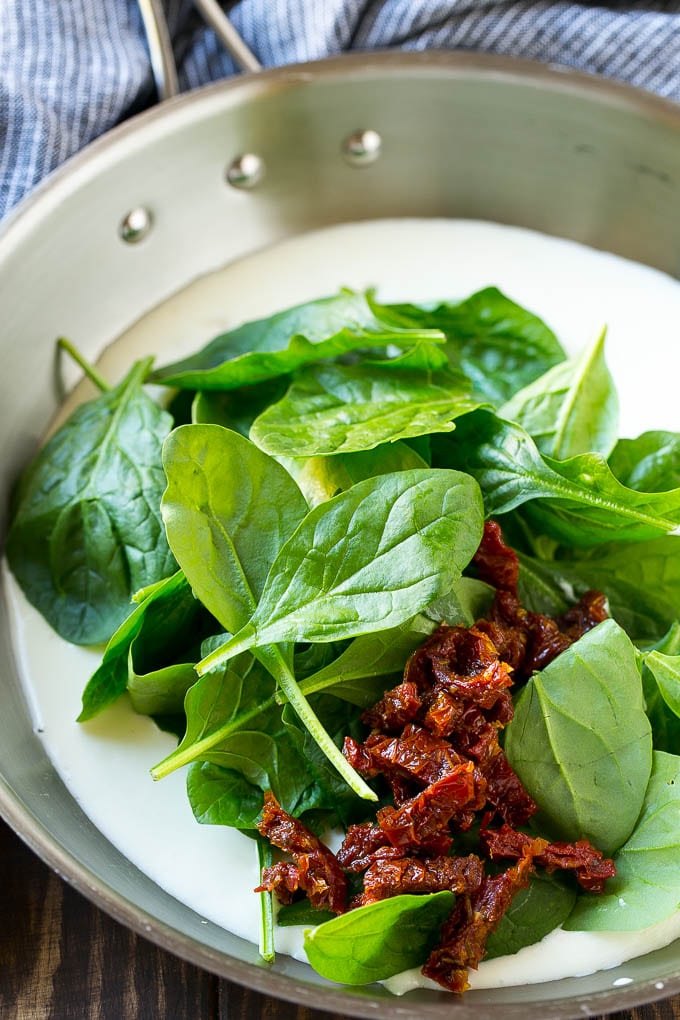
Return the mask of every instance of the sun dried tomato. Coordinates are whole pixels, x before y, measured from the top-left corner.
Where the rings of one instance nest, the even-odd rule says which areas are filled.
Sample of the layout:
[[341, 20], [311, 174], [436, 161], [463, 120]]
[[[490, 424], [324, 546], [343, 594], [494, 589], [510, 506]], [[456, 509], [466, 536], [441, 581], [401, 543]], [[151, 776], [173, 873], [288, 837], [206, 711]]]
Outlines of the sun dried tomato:
[[602, 892], [605, 880], [615, 876], [616, 868], [613, 861], [607, 858], [586, 840], [579, 840], [574, 843], [554, 842], [529, 836], [512, 828], [508, 823], [497, 829], [488, 829], [488, 818], [485, 818], [480, 829], [480, 842], [490, 858], [517, 859], [524, 854], [531, 853], [535, 862], [550, 872], [557, 870], [573, 871], [576, 879], [582, 887], [592, 892]]
[[350, 826], [346, 834], [342, 844], [336, 855], [338, 861], [344, 869], [354, 873], [363, 871], [376, 861], [383, 861], [387, 859], [394, 859], [403, 856], [404, 851], [392, 845], [385, 832], [376, 825], [368, 822]]
[[365, 775], [396, 772], [404, 778], [417, 781], [422, 785], [428, 785], [457, 768], [462, 760], [448, 741], [435, 737], [423, 727], [410, 723], [404, 729], [400, 737], [372, 733], [362, 745], [351, 738], [345, 738], [343, 753], [355, 769]]
[[487, 521], [484, 526], [483, 536], [479, 547], [472, 561], [477, 570], [479, 578], [495, 588], [516, 593], [519, 576], [519, 559], [516, 553], [506, 545], [503, 540], [500, 526], [494, 521]]
[[405, 671], [406, 678], [421, 690], [436, 686], [488, 708], [492, 707], [501, 691], [512, 684], [509, 667], [500, 661], [497, 651], [489, 635], [475, 627], [447, 626], [442, 624], [433, 634], [410, 658]]
[[439, 856], [425, 859], [410, 857], [394, 860], [376, 862], [369, 867], [364, 877], [364, 893], [351, 905], [362, 905], [399, 894], [424, 894], [447, 890], [460, 894], [473, 894], [480, 888], [484, 875], [482, 862], [475, 854], [464, 857]]
[[503, 821], [515, 826], [525, 824], [532, 815], [538, 810], [538, 806], [522, 785], [501, 748], [484, 766], [483, 772], [487, 782], [487, 799], [489, 804], [493, 806]]
[[553, 659], [600, 622], [607, 618], [606, 599], [599, 592], [588, 592], [569, 610], [561, 616], [554, 618], [525, 610], [514, 593], [507, 591], [497, 591], [487, 618], [476, 622], [476, 628], [485, 633], [497, 648], [500, 658], [509, 664], [515, 672], [516, 679], [526, 679], [535, 671], [545, 668]]
[[517, 892], [526, 886], [534, 869], [531, 857], [527, 856], [498, 876], [485, 878], [478, 893], [468, 899], [461, 897], [442, 930], [441, 941], [431, 953], [422, 969], [423, 974], [457, 994], [465, 991], [469, 986], [467, 975], [470, 968], [476, 969], [485, 952], [487, 938], [496, 928]]
[[608, 618], [607, 603], [606, 597], [600, 592], [589, 590], [583, 594], [577, 603], [562, 615], [557, 618], [560, 629], [572, 642], [577, 640], [594, 627]]
[[[293, 856], [294, 864], [283, 862], [285, 866], [277, 871], [277, 865], [265, 870], [259, 890], [269, 889], [288, 897], [291, 892], [295, 879], [294, 867], [297, 872], [297, 887], [306, 892], [313, 906], [341, 913], [347, 909], [347, 879], [334, 854], [301, 822], [283, 810], [270, 790], [265, 795], [262, 818], [258, 825], [258, 831], [275, 845]], [[283, 900], [290, 903], [290, 897]]]
[[262, 870], [261, 883], [254, 891], [259, 892], [267, 891], [274, 892], [281, 903], [287, 905], [293, 901], [294, 894], [299, 888], [299, 874], [297, 866], [292, 862], [282, 861]]
[[363, 723], [371, 728], [381, 730], [389, 733], [401, 731], [405, 725], [416, 717], [422, 705], [415, 683], [404, 682], [396, 687], [386, 692], [383, 698], [372, 707], [364, 712], [361, 717]]
[[377, 814], [378, 825], [387, 836], [391, 844], [401, 848], [420, 849], [428, 852], [447, 853], [454, 841], [449, 833], [449, 824], [456, 814], [472, 801], [478, 799], [478, 786], [481, 781], [471, 761], [459, 766], [452, 772], [433, 783], [418, 795], [397, 808], [389, 807], [382, 808]]

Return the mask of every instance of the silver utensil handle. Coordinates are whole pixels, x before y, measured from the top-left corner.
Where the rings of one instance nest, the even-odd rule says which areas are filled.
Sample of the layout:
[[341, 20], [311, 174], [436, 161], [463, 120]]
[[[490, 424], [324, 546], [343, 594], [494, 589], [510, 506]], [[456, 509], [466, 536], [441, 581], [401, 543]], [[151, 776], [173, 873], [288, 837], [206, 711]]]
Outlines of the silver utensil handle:
[[161, 0], [137, 0], [143, 24], [150, 56], [152, 72], [160, 102], [179, 93], [178, 75], [170, 35]]
[[[163, 101], [179, 93], [178, 77], [170, 33], [161, 0], [138, 0], [139, 7], [149, 51], [152, 71], [159, 99]], [[241, 70], [248, 72], [257, 72], [262, 66], [238, 33], [216, 0], [193, 0], [197, 9]]]
[[217, 0], [194, 0], [194, 4], [238, 66], [245, 72], [256, 72], [262, 69], [261, 64], [240, 36], [220, 6]]

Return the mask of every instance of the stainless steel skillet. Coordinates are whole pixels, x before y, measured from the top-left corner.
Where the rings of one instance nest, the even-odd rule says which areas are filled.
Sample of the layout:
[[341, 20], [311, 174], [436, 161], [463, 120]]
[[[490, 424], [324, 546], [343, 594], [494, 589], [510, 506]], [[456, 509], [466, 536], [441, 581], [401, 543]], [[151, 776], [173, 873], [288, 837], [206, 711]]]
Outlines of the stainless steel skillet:
[[[630, 89], [559, 70], [460, 53], [356, 55], [249, 76], [175, 99], [123, 126], [70, 162], [12, 216], [0, 234], [0, 292], [3, 304], [0, 456], [3, 508], [12, 482], [60, 400], [53, 373], [53, 340], [58, 333], [84, 338], [84, 354], [93, 358], [138, 317], [199, 275], [282, 238], [336, 222], [399, 216], [462, 216], [522, 225], [610, 250], [676, 274], [680, 265], [680, 111], [673, 105]], [[281, 956], [272, 969], [260, 964], [255, 948], [201, 919], [138, 872], [89, 822], [57, 776], [31, 726], [9, 640], [6, 608], [0, 611], [3, 710], [0, 719], [0, 812], [31, 846], [65, 878], [122, 922], [176, 953], [229, 978], [303, 1004], [358, 1016], [478, 1019], [500, 1010], [505, 1018], [577, 1017], [626, 1007], [680, 991], [680, 948], [677, 944], [619, 968], [580, 979], [471, 994], [459, 1001], [443, 994], [413, 993], [399, 1001], [378, 990], [331, 989], [303, 965]]]

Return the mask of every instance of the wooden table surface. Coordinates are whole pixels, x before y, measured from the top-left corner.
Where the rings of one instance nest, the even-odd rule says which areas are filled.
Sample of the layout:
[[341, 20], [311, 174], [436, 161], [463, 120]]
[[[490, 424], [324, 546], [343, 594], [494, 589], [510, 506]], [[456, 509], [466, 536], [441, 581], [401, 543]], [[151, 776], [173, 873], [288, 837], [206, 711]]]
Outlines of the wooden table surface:
[[[115, 922], [52, 873], [1, 821], [0, 826], [0, 1020], [159, 1020], [340, 1020], [339, 1016], [271, 999], [209, 974], [170, 955]], [[670, 1000], [610, 1015], [610, 1020], [680, 1020], [680, 995]]]

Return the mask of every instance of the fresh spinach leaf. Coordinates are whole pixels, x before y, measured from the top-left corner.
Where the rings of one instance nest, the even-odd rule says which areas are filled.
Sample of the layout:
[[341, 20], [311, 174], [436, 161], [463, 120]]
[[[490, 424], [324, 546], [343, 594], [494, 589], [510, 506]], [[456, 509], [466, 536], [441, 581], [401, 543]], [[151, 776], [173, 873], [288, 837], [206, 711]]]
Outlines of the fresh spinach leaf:
[[386, 688], [386, 679], [403, 673], [407, 659], [442, 622], [452, 625], [471, 626], [487, 609], [493, 597], [493, 590], [485, 584], [470, 578], [460, 578], [448, 595], [424, 608], [422, 612], [400, 626], [360, 636], [354, 639], [337, 658], [301, 682], [300, 688], [306, 695], [328, 689], [337, 697], [363, 707], [369, 707]]
[[166, 540], [158, 506], [165, 482], [161, 462], [161, 445], [172, 425], [171, 418], [142, 389], [152, 361], [138, 361], [120, 384], [79, 407], [45, 445], [22, 478], [6, 548], [9, 564], [26, 597], [64, 639], [77, 644], [95, 644], [108, 640], [130, 611], [132, 593], [177, 569]]
[[540, 452], [560, 461], [580, 454], [595, 452], [608, 456], [616, 443], [618, 423], [618, 400], [615, 387], [604, 358], [605, 330], [594, 342], [575, 357], [559, 364], [510, 398], [499, 410], [499, 417], [518, 423], [531, 436]]
[[367, 707], [375, 702], [375, 686], [369, 682], [376, 678], [382, 678], [384, 687], [385, 679], [402, 673], [407, 659], [435, 628], [435, 624], [422, 615], [417, 616], [403, 625], [354, 638], [338, 658], [300, 683], [300, 688], [306, 695], [330, 689], [335, 696], [349, 701], [362, 707]]
[[252, 731], [264, 726], [276, 704], [274, 696], [275, 684], [268, 671], [248, 652], [232, 660], [224, 671], [215, 670], [196, 681], [187, 692], [184, 705], [187, 723], [183, 739], [170, 755], [152, 769], [152, 776], [157, 779], [182, 766], [196, 760], [208, 760], [208, 754], [241, 729]]
[[287, 381], [285, 377], [278, 377], [258, 384], [228, 391], [205, 390], [199, 391], [193, 396], [191, 415], [191, 423], [196, 424], [214, 424], [233, 430], [248, 438], [253, 421], [271, 404], [281, 399], [287, 390]]
[[[181, 765], [200, 761], [219, 766], [219, 770], [190, 771], [190, 795], [195, 812], [205, 822], [253, 828], [262, 808], [264, 792], [271, 789], [285, 810], [296, 815], [311, 807], [325, 807], [322, 795], [300, 756], [274, 697], [274, 682], [265, 669], [251, 656], [246, 653], [221, 674], [215, 672], [201, 679], [186, 694], [187, 731], [177, 750], [152, 770], [153, 778], [160, 778]], [[245, 806], [239, 800], [245, 795]]]
[[392, 313], [397, 324], [426, 326], [443, 330], [447, 340], [445, 349], [452, 367], [463, 371], [473, 383], [477, 394], [498, 406], [564, 358], [563, 350], [554, 334], [541, 319], [511, 300], [495, 287], [488, 287], [457, 303], [442, 303], [431, 307], [405, 304], [387, 306], [386, 311], [378, 307], [379, 314]]
[[645, 655], [645, 664], [653, 674], [662, 697], [669, 709], [676, 717], [680, 718], [680, 655], [667, 655], [657, 650], [652, 650]]
[[[239, 434], [215, 425], [182, 426], [168, 437], [162, 454], [168, 481], [161, 508], [170, 544], [197, 596], [228, 632], [239, 631], [253, 612], [275, 555], [304, 513], [307, 505], [298, 487], [284, 469]], [[292, 646], [274, 646], [261, 642], [255, 653], [275, 678], [301, 720], [353, 790], [367, 799], [376, 799], [372, 791], [354, 771], [321, 725], [298, 687], [291, 669]], [[184, 762], [174, 757], [173, 769]]]
[[310, 964], [323, 977], [342, 984], [359, 985], [381, 980], [423, 963], [438, 939], [440, 927], [452, 909], [455, 897], [450, 891], [419, 896], [400, 895], [349, 911], [305, 933], [304, 946]]
[[680, 434], [660, 431], [649, 431], [634, 439], [620, 439], [616, 445], [609, 460], [610, 467], [615, 476], [625, 485], [638, 491], [655, 492], [666, 491], [680, 487]]
[[[644, 655], [642, 672], [643, 688], [647, 714], [652, 727], [654, 749], [674, 753], [680, 748], [680, 718], [669, 706], [662, 693], [654, 671], [650, 667], [647, 661], [647, 655]], [[656, 650], [667, 656], [672, 657], [675, 662], [680, 661], [680, 621], [676, 620], [662, 638], [651, 648], [645, 651]]]
[[584, 454], [562, 462], [541, 455], [533, 441], [520, 426], [503, 420], [489, 412], [481, 410], [459, 418], [454, 434], [437, 437], [437, 463], [467, 471], [476, 477], [483, 491], [488, 515], [504, 514], [525, 503], [525, 513], [540, 531], [568, 545], [586, 547], [610, 541], [644, 541], [674, 532], [680, 523], [680, 488], [662, 493], [640, 493], [621, 484], [614, 476], [604, 458], [598, 454]]
[[588, 589], [600, 590], [607, 595], [610, 613], [636, 642], [654, 642], [660, 639], [677, 616], [680, 603], [680, 536], [667, 536], [646, 542], [637, 542], [633, 551], [628, 543], [610, 543], [588, 551], [579, 557], [561, 549], [559, 559], [544, 560], [520, 554], [520, 571], [519, 590], [523, 605], [530, 610], [554, 615], [564, 612], [573, 601]]
[[400, 625], [431, 602], [449, 592], [478, 547], [482, 531], [482, 510], [480, 492], [470, 476], [448, 471], [415, 470], [394, 473], [367, 480], [311, 510], [275, 559], [254, 615], [240, 633], [197, 665], [199, 675], [241, 650], [282, 641], [330, 641]]
[[[135, 638], [142, 632], [149, 616], [149, 629], [156, 634], [158, 626], [165, 632], [163, 624], [166, 614], [170, 614], [176, 622], [180, 622], [182, 629], [192, 627], [197, 615], [204, 612], [193, 596], [185, 576], [181, 570], [160, 582], [150, 587], [144, 597], [114, 633], [106, 647], [101, 664], [89, 680], [82, 697], [82, 710], [77, 720], [83, 722], [92, 718], [123, 694], [128, 682], [128, 663], [130, 647]], [[170, 640], [174, 640], [174, 632], [169, 630]]]
[[539, 871], [532, 876], [529, 885], [517, 893], [501, 919], [499, 927], [487, 938], [485, 960], [516, 953], [525, 946], [535, 944], [565, 921], [571, 913], [577, 898], [575, 885], [556, 873], [551, 875]]
[[[195, 662], [177, 663], [140, 673], [133, 668], [134, 653], [131, 648], [129, 673], [127, 685], [128, 692], [133, 709], [139, 714], [165, 718], [180, 718], [183, 723], [182, 709], [186, 693], [196, 681]], [[183, 725], [179, 735], [183, 732]]]
[[307, 898], [280, 907], [277, 914], [276, 921], [278, 927], [288, 927], [301, 925], [310, 926], [315, 926], [333, 919], [336, 915], [329, 911], [313, 907]]
[[522, 784], [538, 804], [537, 826], [563, 840], [586, 838], [608, 855], [622, 845], [631, 834], [641, 808], [651, 768], [652, 743], [650, 723], [645, 715], [638, 652], [623, 630], [610, 619], [592, 629], [529, 680], [517, 701], [515, 717], [506, 730], [505, 751]]
[[636, 931], [658, 923], [676, 912], [680, 898], [680, 831], [678, 823], [680, 816], [680, 757], [655, 751], [653, 769], [639, 819], [630, 837], [614, 857], [618, 875], [608, 881], [605, 892], [597, 897], [582, 895], [564, 926], [567, 930], [608, 931]]
[[391, 344], [408, 345], [422, 341], [443, 341], [443, 335], [435, 328], [410, 327], [400, 328], [382, 321], [371, 308], [365, 295], [344, 290], [337, 295], [290, 308], [263, 319], [247, 323], [217, 337], [195, 355], [156, 370], [151, 377], [153, 381], [181, 388], [230, 390], [287, 374], [305, 365], [322, 359], [333, 358], [357, 349], [384, 346]]
[[209, 762], [192, 764], [187, 773], [187, 794], [195, 819], [202, 824], [221, 825], [237, 828], [247, 832], [255, 829], [255, 823], [262, 810], [263, 795], [259, 786], [249, 781], [241, 772], [224, 768]]
[[457, 417], [479, 407], [479, 401], [470, 398], [467, 380], [448, 371], [427, 372], [389, 367], [389, 361], [381, 365], [364, 362], [358, 365], [326, 364], [311, 366], [299, 374], [284, 397], [266, 409], [253, 423], [249, 437], [262, 449], [275, 456], [307, 457], [372, 449], [380, 444], [432, 433], [452, 431]]
[[307, 507], [300, 490], [284, 469], [238, 433], [213, 425], [190, 425], [181, 427], [170, 434], [163, 448], [163, 462], [167, 477], [167, 487], [160, 505], [169, 543], [193, 590], [202, 603], [229, 632], [237, 632], [252, 614], [275, 556], [305, 515]]
[[286, 468], [300, 488], [310, 508], [326, 501], [359, 481], [396, 471], [428, 467], [425, 461], [405, 443], [397, 441], [368, 451], [306, 458], [288, 457], [277, 457], [278, 461]]

